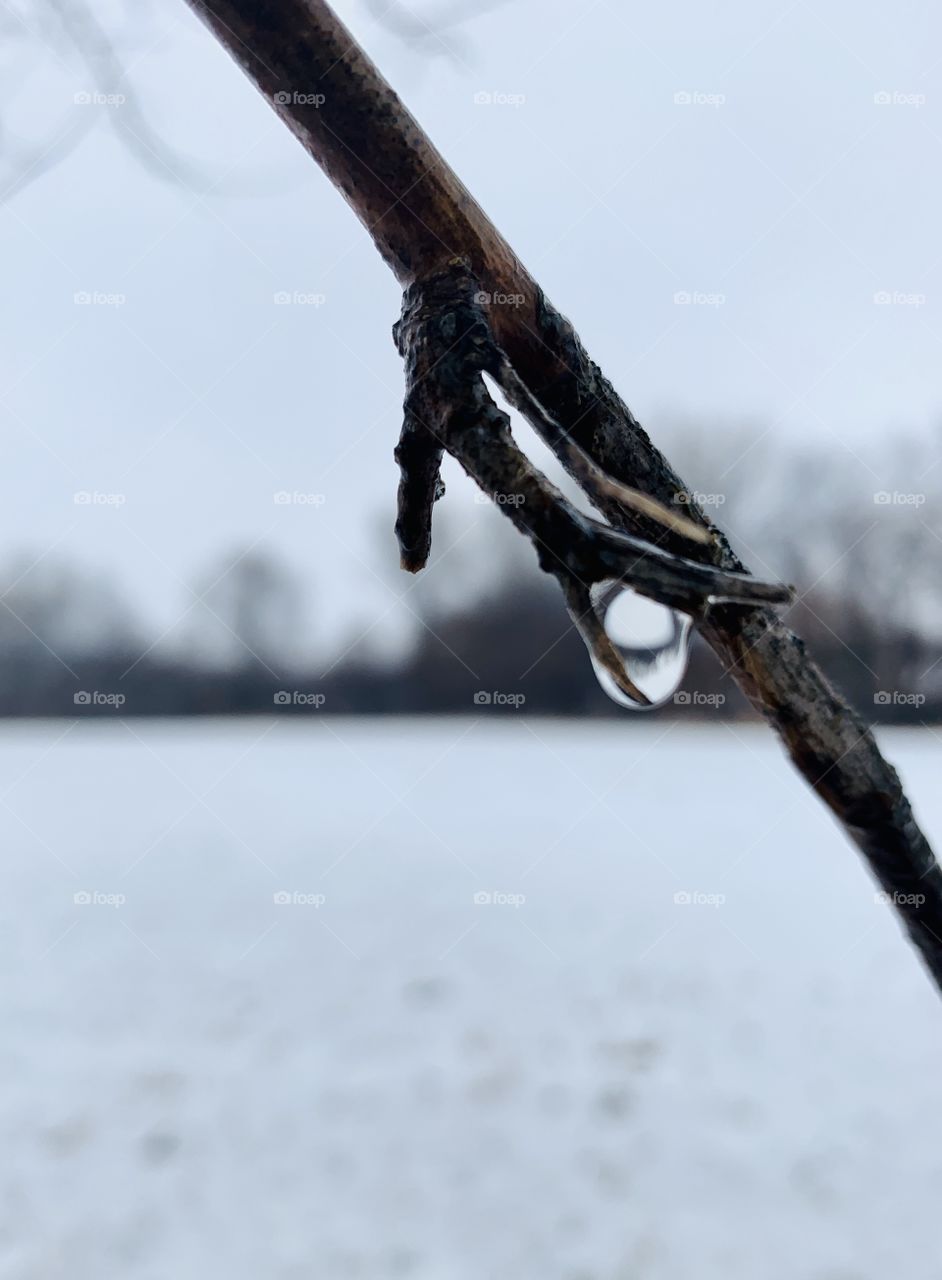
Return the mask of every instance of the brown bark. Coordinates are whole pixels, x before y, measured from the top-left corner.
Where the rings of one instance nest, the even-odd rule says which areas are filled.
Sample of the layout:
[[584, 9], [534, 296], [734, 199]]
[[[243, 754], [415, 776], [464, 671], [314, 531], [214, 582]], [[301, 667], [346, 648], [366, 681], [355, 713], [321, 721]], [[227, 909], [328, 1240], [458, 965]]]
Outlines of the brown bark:
[[[571, 325], [552, 306], [389, 86], [323, 0], [188, 0], [346, 197], [404, 288], [440, 276], [453, 259], [462, 259], [485, 294], [521, 295], [521, 304], [488, 307], [490, 330], [516, 376], [550, 419], [609, 476], [673, 508], [686, 488], [583, 348]], [[833, 812], [865, 856], [878, 882], [889, 895], [938, 986], [942, 987], [942, 872], [917, 824], [895, 771], [882, 757], [870, 729], [831, 686], [807, 654], [804, 645], [770, 609], [722, 603], [701, 616], [697, 625], [755, 706], [777, 732], [796, 767]], [[727, 572], [744, 571], [725, 538], [696, 506], [683, 509], [714, 536], [698, 545], [613, 495], [591, 495], [615, 528]], [[427, 517], [433, 476], [426, 475], [423, 489]], [[428, 529], [419, 515], [418, 540]]]

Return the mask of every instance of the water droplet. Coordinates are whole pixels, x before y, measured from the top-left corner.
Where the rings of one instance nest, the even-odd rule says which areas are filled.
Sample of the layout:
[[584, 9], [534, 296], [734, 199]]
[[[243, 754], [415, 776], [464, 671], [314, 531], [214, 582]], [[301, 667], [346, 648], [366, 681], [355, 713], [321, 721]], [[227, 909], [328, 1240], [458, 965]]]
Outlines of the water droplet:
[[687, 667], [691, 634], [691, 619], [684, 614], [644, 597], [618, 580], [593, 584], [590, 594], [595, 613], [622, 661], [628, 678], [650, 701], [650, 707], [632, 698], [618, 686], [610, 673], [592, 656], [593, 666], [602, 689], [619, 705], [635, 710], [647, 710], [666, 703], [679, 687]]

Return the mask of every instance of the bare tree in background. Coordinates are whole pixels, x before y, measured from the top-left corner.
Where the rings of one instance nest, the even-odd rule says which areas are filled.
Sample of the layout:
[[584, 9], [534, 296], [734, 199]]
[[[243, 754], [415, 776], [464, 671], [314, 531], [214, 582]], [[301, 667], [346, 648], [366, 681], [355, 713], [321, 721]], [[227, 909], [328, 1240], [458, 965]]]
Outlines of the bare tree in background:
[[279, 561], [263, 550], [251, 548], [224, 557], [197, 582], [188, 629], [193, 653], [203, 662], [213, 666], [266, 673], [277, 678], [293, 660], [291, 646], [296, 645], [302, 632], [297, 585], [289, 571]]
[[[247, 196], [267, 191], [268, 184], [256, 181], [240, 182], [214, 172], [212, 163], [190, 156], [166, 139], [151, 123], [128, 70], [141, 46], [148, 47], [153, 0], [122, 0], [113, 4], [106, 19], [103, 5], [93, 5], [87, 0], [11, 0], [0, 7], [0, 35], [6, 57], [4, 85], [0, 99], [0, 203], [8, 202], [69, 157], [98, 126], [110, 128], [139, 164], [158, 180], [196, 192]], [[71, 85], [71, 103], [47, 124], [37, 124], [37, 98], [60, 98], [61, 94], [36, 94], [34, 81], [41, 81], [45, 63], [51, 64], [58, 81]]]

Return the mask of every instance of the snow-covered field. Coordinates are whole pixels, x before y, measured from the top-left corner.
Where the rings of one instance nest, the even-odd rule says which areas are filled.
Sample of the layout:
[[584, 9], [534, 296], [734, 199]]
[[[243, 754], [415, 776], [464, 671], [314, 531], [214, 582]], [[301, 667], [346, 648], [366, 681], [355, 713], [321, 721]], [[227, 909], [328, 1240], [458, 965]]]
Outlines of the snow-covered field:
[[[6, 725], [0, 732], [0, 1072], [0, 1275], [18, 1280], [510, 1280], [937, 1280], [942, 1273], [942, 1008], [853, 852], [787, 767], [762, 726], [679, 727], [637, 719], [585, 726], [482, 715], [480, 721], [279, 721]], [[942, 844], [941, 740], [924, 730], [882, 734], [936, 843]]]

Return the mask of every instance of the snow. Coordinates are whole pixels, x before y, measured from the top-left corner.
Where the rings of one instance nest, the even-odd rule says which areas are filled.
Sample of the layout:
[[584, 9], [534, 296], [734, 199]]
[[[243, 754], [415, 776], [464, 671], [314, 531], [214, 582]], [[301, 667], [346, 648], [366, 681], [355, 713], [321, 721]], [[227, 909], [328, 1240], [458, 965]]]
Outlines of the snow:
[[[576, 1280], [870, 1280], [939, 1280], [942, 1256], [935, 1216], [942, 1191], [942, 1007], [856, 856], [760, 725], [684, 726], [626, 716], [624, 722], [580, 725], [484, 714], [479, 720], [158, 722], [5, 725], [0, 733], [0, 981], [2, 985], [0, 1275], [18, 1280], [350, 1278]], [[924, 729], [881, 734], [937, 844], [941, 844], [940, 739]]]

